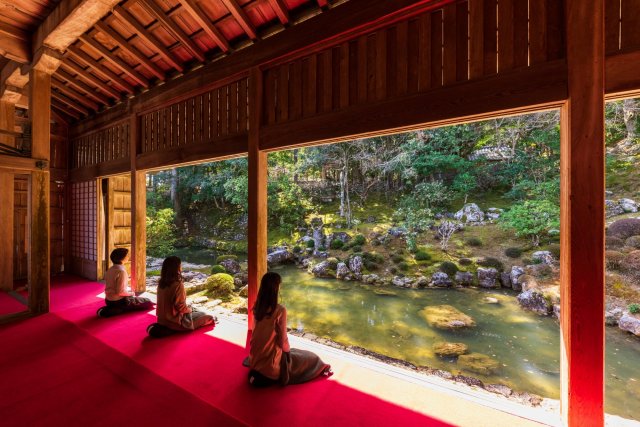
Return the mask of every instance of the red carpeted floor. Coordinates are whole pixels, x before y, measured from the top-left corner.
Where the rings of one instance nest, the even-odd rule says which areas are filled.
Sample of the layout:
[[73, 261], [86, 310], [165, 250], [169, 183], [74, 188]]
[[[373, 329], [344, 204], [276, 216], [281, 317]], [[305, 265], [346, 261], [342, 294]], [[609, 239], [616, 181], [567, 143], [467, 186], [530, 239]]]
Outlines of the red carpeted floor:
[[27, 309], [26, 305], [22, 303], [15, 298], [4, 291], [0, 291], [0, 314], [11, 314], [25, 311]]
[[177, 426], [187, 425], [318, 426], [381, 426], [391, 425], [414, 426], [444, 426], [448, 424], [342, 385], [338, 381], [321, 379], [307, 384], [258, 390], [250, 388], [246, 382], [247, 369], [240, 365], [247, 352], [244, 348], [216, 337], [209, 328], [160, 340], [147, 338], [145, 328], [156, 319], [153, 313], [138, 313], [107, 319], [97, 318], [94, 313], [102, 304], [102, 284], [65, 277], [54, 280], [51, 295], [51, 313], [0, 328], [2, 348], [12, 350], [0, 352], [0, 408], [3, 426], [66, 426], [70, 425]]

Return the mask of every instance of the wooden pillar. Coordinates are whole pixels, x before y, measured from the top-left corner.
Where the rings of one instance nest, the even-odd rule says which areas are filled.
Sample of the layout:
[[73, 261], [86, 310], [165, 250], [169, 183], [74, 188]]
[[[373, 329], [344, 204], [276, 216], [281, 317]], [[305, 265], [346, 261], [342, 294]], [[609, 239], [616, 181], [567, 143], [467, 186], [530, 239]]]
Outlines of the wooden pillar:
[[[0, 100], [0, 129], [15, 132], [15, 104]], [[0, 143], [14, 147], [16, 147], [15, 137], [7, 135], [0, 134]]]
[[248, 326], [249, 330], [253, 330], [254, 324], [252, 309], [256, 299], [260, 280], [267, 270], [266, 256], [267, 252], [267, 153], [259, 149], [259, 134], [262, 100], [262, 72], [256, 68], [251, 71], [249, 83], [249, 109], [248, 172], [248, 298], [249, 320]]
[[136, 162], [137, 155], [141, 152], [140, 146], [139, 118], [134, 111], [130, 121], [130, 139], [129, 141], [131, 168], [131, 253], [130, 257], [131, 263], [131, 287], [137, 293], [141, 293], [146, 291], [146, 173], [143, 171], [137, 171]]
[[0, 169], [0, 219], [0, 241], [5, 249], [0, 259], [0, 289], [8, 291], [13, 289], [13, 279], [14, 275], [13, 268], [13, 259], [15, 243], [14, 240], [14, 174], [6, 169]]
[[42, 169], [31, 173], [30, 206], [30, 237], [29, 264], [29, 310], [34, 313], [43, 313], [49, 311], [50, 261], [50, 247], [49, 230], [50, 214], [49, 209], [50, 191], [49, 168], [48, 162], [50, 157], [50, 122], [51, 100], [51, 75], [47, 72], [33, 68], [30, 73], [30, 83], [29, 112], [32, 124], [32, 157], [43, 160]]
[[[561, 318], [562, 337], [561, 342], [561, 404], [564, 424], [570, 426], [602, 426], [604, 422], [603, 404], [604, 392], [604, 241], [605, 215], [604, 197], [605, 187], [604, 114], [604, 9], [603, 0], [565, 0], [568, 77], [568, 100], [562, 108], [561, 113]], [[590, 33], [585, 37], [585, 28]]]

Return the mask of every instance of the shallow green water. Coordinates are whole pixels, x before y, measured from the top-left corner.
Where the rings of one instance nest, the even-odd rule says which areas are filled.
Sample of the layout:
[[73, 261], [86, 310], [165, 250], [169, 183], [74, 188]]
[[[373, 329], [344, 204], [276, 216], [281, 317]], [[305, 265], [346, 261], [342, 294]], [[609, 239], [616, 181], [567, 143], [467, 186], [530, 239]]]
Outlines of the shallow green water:
[[[539, 316], [520, 310], [513, 292], [498, 290], [460, 289], [428, 289], [422, 290], [390, 289], [396, 296], [384, 296], [373, 293], [376, 288], [358, 283], [316, 278], [294, 267], [280, 267], [274, 270], [283, 275], [282, 302], [287, 306], [289, 327], [328, 337], [342, 344], [360, 346], [388, 356], [409, 361], [414, 364], [438, 368], [479, 378], [487, 383], [502, 383], [517, 390], [532, 392], [546, 397], [559, 398], [559, 372], [560, 342], [559, 325], [554, 319]], [[607, 328], [606, 407], [607, 412], [630, 418], [640, 419], [640, 340], [615, 328]], [[470, 352], [486, 354], [499, 362], [500, 369], [493, 375], [482, 375], [466, 370], [454, 361], [440, 359], [432, 351], [433, 344], [442, 341], [467, 343]], [[430, 327], [418, 312], [428, 305], [450, 304], [476, 320], [476, 328], [457, 331], [444, 331]], [[501, 304], [488, 304], [482, 301], [487, 296], [498, 298]]]

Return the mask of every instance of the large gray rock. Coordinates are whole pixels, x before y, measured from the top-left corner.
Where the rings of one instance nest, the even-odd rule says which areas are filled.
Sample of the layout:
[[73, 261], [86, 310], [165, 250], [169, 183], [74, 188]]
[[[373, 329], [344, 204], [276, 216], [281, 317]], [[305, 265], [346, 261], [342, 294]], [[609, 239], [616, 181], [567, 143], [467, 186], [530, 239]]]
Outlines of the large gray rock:
[[358, 280], [361, 277], [363, 268], [363, 260], [361, 256], [357, 255], [358, 256], [354, 256], [349, 259], [349, 268]]
[[617, 307], [610, 310], [605, 311], [605, 324], [608, 326], [614, 326], [618, 325], [619, 321], [622, 317], [624, 314], [624, 310], [620, 308]]
[[500, 217], [503, 212], [503, 209], [497, 208], [493, 208], [493, 207], [487, 209], [486, 214], [487, 219], [492, 220], [492, 221], [496, 220]]
[[336, 273], [336, 278], [342, 280], [346, 279], [350, 275], [350, 271], [344, 262], [341, 262], [337, 264]]
[[538, 283], [534, 277], [530, 275], [526, 274], [522, 275], [518, 278], [518, 283], [522, 291], [525, 292], [529, 290], [538, 288]]
[[539, 314], [546, 315], [550, 314], [553, 308], [550, 302], [539, 289], [530, 289], [518, 295], [517, 299], [519, 303], [524, 309], [528, 310], [533, 311]]
[[640, 318], [637, 317], [627, 312], [625, 312], [620, 318], [618, 322], [618, 326], [621, 330], [629, 332], [637, 336], [640, 336]]
[[473, 283], [473, 274], [469, 272], [461, 271], [457, 271], [454, 277], [455, 282], [460, 285], [467, 286], [472, 285]]
[[608, 218], [611, 217], [620, 215], [624, 213], [625, 213], [623, 207], [619, 204], [611, 200], [605, 200], [606, 217]]
[[506, 272], [504, 272], [500, 274], [500, 279], [502, 287], [508, 288], [512, 288], [511, 280], [510, 277], [510, 273]]
[[392, 284], [395, 286], [403, 288], [411, 288], [413, 283], [412, 279], [407, 277], [395, 276], [392, 280]]
[[273, 251], [267, 255], [267, 263], [271, 266], [288, 263], [292, 263], [294, 260], [294, 254], [286, 248], [280, 248]]
[[484, 221], [485, 215], [483, 211], [481, 211], [477, 204], [473, 203], [468, 203], [463, 206], [463, 208], [456, 212], [454, 216], [456, 220], [460, 221], [464, 221], [467, 223], [479, 223]]
[[368, 275], [363, 275], [362, 277], [362, 281], [367, 284], [371, 284], [374, 285], [378, 283], [380, 279], [378, 275], [376, 274], [370, 274]]
[[512, 266], [512, 268], [510, 274], [510, 278], [511, 284], [513, 289], [517, 291], [521, 291], [521, 287], [519, 283], [518, 278], [524, 274], [524, 268], [523, 268], [519, 266]]
[[554, 258], [550, 251], [537, 251], [532, 254], [532, 258], [533, 260], [537, 260], [542, 263], [550, 265], [554, 263]]
[[501, 287], [498, 280], [499, 276], [499, 272], [493, 267], [485, 268], [481, 267], [477, 269], [478, 283], [480, 287], [487, 288], [496, 288]]
[[453, 284], [451, 280], [447, 274], [443, 272], [437, 272], [432, 275], [431, 282], [433, 286], [440, 287], [449, 287]]
[[226, 272], [233, 275], [241, 271], [241, 267], [237, 260], [233, 259], [223, 259], [225, 260], [219, 262], [219, 264], [225, 268]]
[[393, 227], [388, 230], [388, 234], [393, 237], [399, 238], [400, 237], [404, 237], [408, 232], [407, 228], [401, 227]]
[[430, 281], [427, 277], [421, 276], [417, 278], [413, 284], [413, 287], [418, 288], [424, 288], [428, 286], [430, 282]]
[[634, 213], [638, 212], [638, 205], [635, 201], [631, 199], [623, 198], [624, 199], [620, 199], [618, 203], [625, 213]]
[[311, 272], [315, 277], [326, 278], [335, 277], [335, 272], [331, 269], [329, 261], [325, 260], [312, 267]]

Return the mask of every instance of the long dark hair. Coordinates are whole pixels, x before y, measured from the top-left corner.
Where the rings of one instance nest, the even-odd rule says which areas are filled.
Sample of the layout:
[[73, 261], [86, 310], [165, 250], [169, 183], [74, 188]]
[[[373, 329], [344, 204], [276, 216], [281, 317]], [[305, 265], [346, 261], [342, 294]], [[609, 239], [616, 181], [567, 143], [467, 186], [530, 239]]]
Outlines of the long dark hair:
[[170, 256], [163, 261], [158, 287], [163, 289], [168, 287], [174, 282], [183, 280], [180, 272], [181, 260], [178, 256]]
[[278, 303], [278, 299], [279, 287], [282, 280], [280, 274], [273, 272], [268, 272], [261, 278], [261, 283], [256, 302], [253, 308], [253, 313], [255, 317], [256, 321], [260, 321], [266, 316], [273, 313]]

